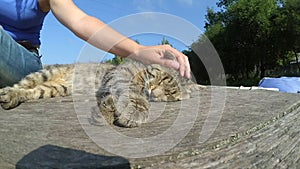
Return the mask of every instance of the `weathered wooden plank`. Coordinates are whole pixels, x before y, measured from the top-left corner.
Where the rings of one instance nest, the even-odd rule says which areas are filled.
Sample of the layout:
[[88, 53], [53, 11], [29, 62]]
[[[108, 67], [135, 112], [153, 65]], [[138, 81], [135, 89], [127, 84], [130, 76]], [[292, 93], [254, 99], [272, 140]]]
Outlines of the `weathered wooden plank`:
[[[216, 129], [208, 140], [203, 143], [199, 143], [200, 132], [210, 113], [211, 99], [211, 88], [202, 91], [199, 96], [195, 95], [192, 99], [186, 102], [174, 102], [163, 105], [159, 103], [153, 103], [153, 121], [139, 128], [129, 129], [114, 127], [112, 131], [135, 138], [147, 138], [167, 133], [170, 137], [160, 139], [158, 143], [151, 143], [143, 147], [136, 146], [132, 152], [120, 152], [120, 154], [113, 154], [98, 146], [83, 129], [79, 122], [74, 106], [78, 109], [78, 105], [83, 112], [90, 113], [91, 107], [96, 105], [95, 99], [82, 93], [77, 93], [75, 101], [70, 97], [41, 100], [23, 104], [18, 108], [8, 111], [0, 110], [0, 168], [37, 168], [56, 165], [61, 169], [65, 166], [94, 168], [104, 168], [108, 166], [119, 167], [168, 168], [231, 167], [242, 167], [246, 166], [259, 168], [286, 167], [296, 168], [299, 164], [299, 125], [300, 120], [299, 111], [299, 95], [257, 90], [250, 91], [227, 89], [224, 111]], [[152, 154], [149, 150], [155, 144], [157, 149], [162, 149], [175, 138], [183, 132], [183, 128], [188, 125], [193, 126], [184, 138], [180, 140], [173, 148], [155, 156], [140, 158], [129, 158], [125, 156], [121, 157], [118, 155], [127, 153], [135, 155], [135, 151], [146, 154]], [[118, 140], [114, 138], [105, 138], [104, 136], [111, 134], [103, 125], [97, 127], [93, 134], [101, 136], [105, 139], [107, 143], [117, 147], [121, 150], [127, 150], [130, 143], [125, 140]], [[175, 121], [180, 116], [195, 119], [190, 121]], [[175, 130], [165, 133], [176, 122]], [[214, 88], [215, 92], [222, 92], [222, 88]], [[211, 118], [209, 122], [217, 122], [218, 118]], [[197, 117], [193, 118], [195, 109]], [[219, 102], [223, 101], [221, 96]], [[156, 115], [160, 118], [155, 119]], [[194, 104], [199, 102], [199, 105]]]

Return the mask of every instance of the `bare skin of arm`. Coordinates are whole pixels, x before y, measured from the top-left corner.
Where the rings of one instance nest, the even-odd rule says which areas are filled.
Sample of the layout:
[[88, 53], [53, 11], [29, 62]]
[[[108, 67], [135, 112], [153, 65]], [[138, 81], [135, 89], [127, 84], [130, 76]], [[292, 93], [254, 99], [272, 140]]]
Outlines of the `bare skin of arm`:
[[[190, 78], [190, 67], [187, 56], [168, 45], [148, 46], [143, 46], [117, 32], [97, 18], [88, 15], [77, 7], [72, 0], [39, 0], [39, 4], [42, 11], [46, 12], [51, 10], [55, 17], [65, 26], [77, 36], [82, 39], [86, 41], [92, 45], [102, 50], [118, 55], [122, 57], [127, 57], [141, 62], [145, 64], [158, 64], [178, 70], [182, 76], [185, 76], [186, 78]], [[169, 53], [176, 57], [177, 61], [171, 60], [165, 56]]]

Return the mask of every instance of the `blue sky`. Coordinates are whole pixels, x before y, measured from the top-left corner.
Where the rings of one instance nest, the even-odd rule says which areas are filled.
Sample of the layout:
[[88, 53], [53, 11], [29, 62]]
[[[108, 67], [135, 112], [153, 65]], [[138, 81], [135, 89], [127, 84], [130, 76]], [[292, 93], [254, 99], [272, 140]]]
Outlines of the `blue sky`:
[[[102, 0], [74, 0], [78, 7], [90, 15], [95, 16], [126, 36], [130, 36], [132, 39], [137, 40], [144, 45], [156, 45], [160, 43], [163, 37], [167, 38], [173, 46], [180, 51], [185, 49], [196, 39], [184, 40], [180, 37], [189, 37], [192, 33], [194, 37], [201, 34], [193, 29], [185, 29], [192, 25], [193, 26], [200, 31], [204, 31], [206, 8], [211, 7], [216, 10], [217, 9], [216, 4], [217, 0], [112, 0], [108, 1]], [[104, 60], [113, 56], [104, 53], [104, 52], [89, 46], [87, 43], [79, 39], [59, 23], [51, 13], [49, 13], [45, 20], [44, 26], [41, 35], [41, 39], [42, 43], [41, 50], [43, 56], [42, 60], [44, 64], [69, 63], [72, 63], [80, 61], [100, 61], [102, 60], [101, 56], [105, 56]], [[168, 34], [163, 31], [160, 32], [157, 27], [170, 29], [170, 31], [178, 32], [181, 36], [179, 37], [169, 36], [174, 34]], [[147, 28], [150, 29], [156, 29], [152, 32], [139, 32]], [[129, 28], [132, 32], [136, 31], [136, 34], [126, 34]], [[131, 24], [136, 25], [133, 31], [131, 27]], [[136, 20], [136, 22], [129, 23], [131, 20]], [[144, 13], [140, 16], [141, 15], [135, 16], [140, 13]], [[145, 13], [143, 12], [153, 12], [151, 13]]]

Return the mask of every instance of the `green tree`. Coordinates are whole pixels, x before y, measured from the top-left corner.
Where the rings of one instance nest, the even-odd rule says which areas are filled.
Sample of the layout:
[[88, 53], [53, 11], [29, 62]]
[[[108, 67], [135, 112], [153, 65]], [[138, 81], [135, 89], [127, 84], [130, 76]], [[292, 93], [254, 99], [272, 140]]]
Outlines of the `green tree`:
[[[111, 59], [106, 61], [106, 63], [109, 63], [114, 65], [118, 65], [123, 64], [126, 60], [126, 58], [116, 55], [115, 54], [114, 58]], [[139, 41], [137, 40], [134, 41], [137, 42], [139, 45]]]
[[119, 65], [123, 63], [125, 63], [123, 62], [127, 59], [116, 55], [115, 56], [115, 57], [111, 59], [106, 61], [106, 63], [109, 63], [115, 65]]
[[[260, 74], [261, 77], [263, 77], [267, 68], [270, 67], [274, 67], [276, 63], [276, 59], [274, 57], [274, 52], [270, 50], [271, 45], [270, 41], [271, 33], [271, 24], [270, 19], [272, 15], [277, 9], [277, 4], [276, 0], [267, 0], [263, 1], [259, 0], [240, 0], [238, 1], [234, 1], [226, 7], [226, 10], [223, 15], [223, 22], [225, 30], [225, 33], [222, 35], [226, 37], [225, 41], [226, 45], [224, 50], [227, 54], [222, 59], [225, 63], [229, 63], [225, 60], [229, 59], [230, 63], [224, 67], [226, 68], [231, 67], [229, 73], [232, 74], [234, 79], [240, 79], [249, 78], [250, 74], [256, 69], [261, 71], [259, 73], [255, 73], [256, 75]], [[232, 57], [232, 59], [228, 58]]]
[[160, 45], [165, 45], [166, 44], [172, 46], [168, 40], [166, 39], [168, 38], [163, 37], [161, 42]]
[[[201, 46], [206, 36], [213, 44], [220, 56], [226, 73], [230, 80], [237, 82], [248, 78], [258, 79], [264, 77], [267, 70], [289, 62], [291, 58], [289, 57], [290, 51], [294, 51], [295, 54], [300, 52], [299, 51], [300, 16], [300, 1], [298, 0], [220, 0], [217, 4], [220, 10], [216, 12], [211, 9], [207, 9], [205, 29], [205, 36], [200, 36], [199, 40], [195, 42], [192, 46]], [[185, 53], [190, 57], [194, 54], [191, 50]]]
[[279, 5], [283, 6], [279, 9], [279, 14], [275, 17], [273, 22], [274, 26], [275, 41], [276, 41], [278, 51], [277, 51], [281, 56], [281, 58], [284, 64], [286, 60], [290, 60], [291, 53], [294, 55], [293, 60], [294, 60], [298, 63], [299, 73], [300, 71], [300, 67], [298, 61], [298, 54], [300, 51], [300, 1], [298, 0], [282, 0]]

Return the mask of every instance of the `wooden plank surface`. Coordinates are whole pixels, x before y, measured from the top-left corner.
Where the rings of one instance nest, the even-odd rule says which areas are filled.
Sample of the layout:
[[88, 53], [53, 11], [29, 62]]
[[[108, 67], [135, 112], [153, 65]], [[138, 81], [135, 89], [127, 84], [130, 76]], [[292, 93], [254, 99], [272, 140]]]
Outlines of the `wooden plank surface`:
[[[80, 93], [73, 96], [77, 99], [70, 97], [48, 99], [24, 103], [17, 108], [9, 111], [0, 110], [0, 168], [115, 168], [203, 168], [207, 167], [218, 168], [239, 168], [243, 167], [270, 168], [297, 168], [300, 164], [300, 108], [300, 94], [291, 94], [259, 90], [248, 91], [244, 90], [226, 89], [225, 97], [216, 98], [212, 103], [212, 92], [222, 93], [225, 89], [216, 87], [203, 90], [199, 95], [195, 95], [189, 100], [182, 102], [174, 102], [165, 104], [159, 103], [152, 103], [152, 122], [146, 124], [139, 128], [129, 129], [115, 127], [105, 130], [108, 126], [104, 123], [97, 127], [94, 133], [87, 132], [88, 126], [82, 120], [80, 125], [81, 114], [77, 111], [83, 111], [88, 115], [96, 104], [94, 98]], [[150, 138], [165, 134], [169, 137], [162, 137], [157, 143], [151, 142], [142, 146], [134, 145], [128, 140], [104, 137], [113, 134], [109, 132], [115, 132], [132, 139], [141, 138]], [[216, 128], [206, 142], [199, 142], [204, 124], [216, 124]], [[225, 102], [224, 110], [221, 114], [221, 119], [210, 117], [214, 104]], [[94, 135], [102, 136], [107, 145], [116, 148], [111, 151], [95, 142]], [[166, 148], [172, 142], [177, 144], [159, 154], [151, 152]], [[178, 135], [184, 134], [185, 127], [190, 125], [191, 127], [182, 139]], [[142, 158], [131, 158], [135, 155]], [[167, 130], [175, 126], [172, 131]], [[128, 149], [131, 145], [135, 149]], [[185, 119], [194, 119], [189, 121]]]

